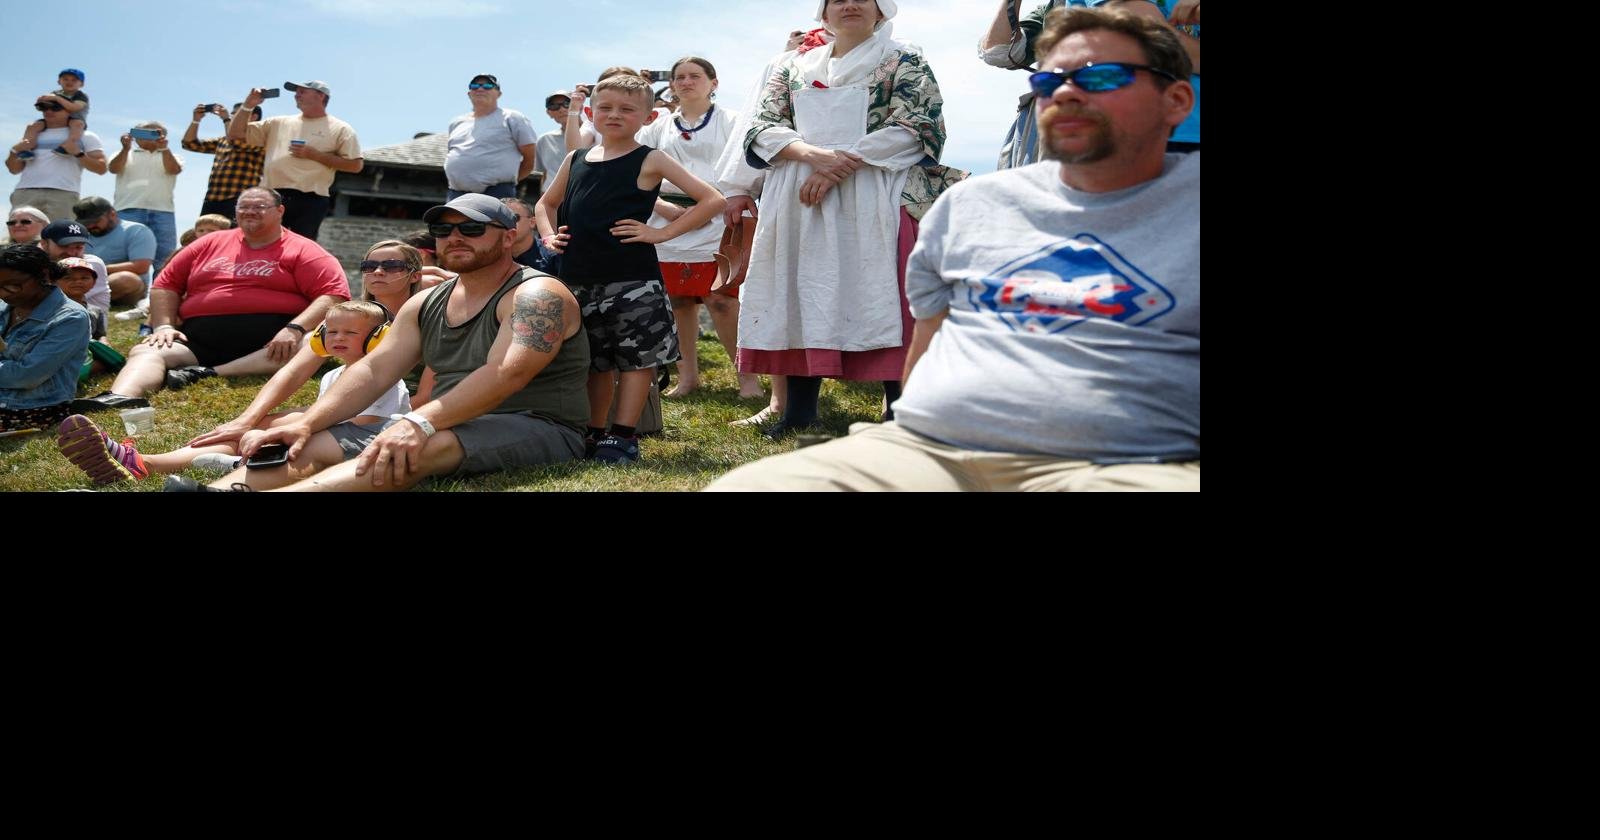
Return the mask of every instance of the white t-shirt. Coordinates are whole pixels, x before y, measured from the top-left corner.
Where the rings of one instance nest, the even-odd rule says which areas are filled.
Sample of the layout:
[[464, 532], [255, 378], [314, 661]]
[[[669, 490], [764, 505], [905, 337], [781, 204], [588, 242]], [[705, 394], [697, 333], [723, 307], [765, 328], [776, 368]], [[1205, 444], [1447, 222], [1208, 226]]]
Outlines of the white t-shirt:
[[[130, 149], [123, 172], [117, 175], [113, 206], [119, 210], [138, 208], [153, 211], [174, 212], [173, 196], [177, 175], [166, 172], [162, 153], [158, 151], [147, 151], [135, 145]], [[181, 166], [182, 157], [174, 155]]]
[[[410, 412], [412, 408], [409, 395], [403, 382], [396, 382], [394, 387], [385, 392], [378, 400], [359, 413], [359, 415], [374, 415], [387, 419], [394, 414], [402, 414]], [[342, 372], [346, 370], [346, 366], [340, 366], [324, 375], [320, 381], [318, 399], [326, 395]]]
[[[68, 140], [69, 128], [47, 128], [39, 136], [33, 158], [25, 161], [25, 167], [16, 184], [16, 189], [55, 189], [79, 193], [82, 169], [80, 160], [74, 156], [54, 153], [53, 149]], [[86, 130], [81, 137], [81, 147], [85, 153], [104, 150], [102, 142], [95, 133]]]

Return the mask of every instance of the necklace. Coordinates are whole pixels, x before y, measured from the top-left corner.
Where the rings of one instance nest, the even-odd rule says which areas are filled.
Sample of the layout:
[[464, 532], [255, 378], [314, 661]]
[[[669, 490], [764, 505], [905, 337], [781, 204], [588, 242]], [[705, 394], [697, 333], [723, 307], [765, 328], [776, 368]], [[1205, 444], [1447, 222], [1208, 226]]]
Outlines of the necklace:
[[687, 127], [681, 122], [677, 116], [674, 116], [674, 124], [679, 130], [680, 136], [685, 140], [692, 140], [694, 134], [705, 128], [708, 125], [716, 106], [713, 103], [708, 109], [704, 117], [698, 125], [692, 129]]

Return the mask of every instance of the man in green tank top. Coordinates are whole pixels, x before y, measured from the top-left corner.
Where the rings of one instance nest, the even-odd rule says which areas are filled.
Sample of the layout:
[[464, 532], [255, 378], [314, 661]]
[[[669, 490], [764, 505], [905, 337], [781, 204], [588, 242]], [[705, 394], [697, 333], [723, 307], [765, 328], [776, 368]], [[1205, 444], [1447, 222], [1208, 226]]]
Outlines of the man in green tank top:
[[[400, 310], [381, 344], [353, 366], [295, 423], [245, 435], [240, 444], [241, 454], [248, 456], [267, 443], [285, 443], [290, 447], [287, 465], [233, 474], [213, 484], [223, 489], [241, 481], [254, 489], [310, 491], [380, 491], [408, 489], [429, 475], [464, 475], [573, 460], [583, 455], [582, 430], [588, 415], [589, 349], [577, 302], [560, 280], [514, 263], [512, 252], [517, 233], [514, 214], [497, 199], [471, 192], [425, 213], [441, 265], [461, 276], [413, 297]], [[385, 423], [362, 426], [346, 422], [420, 361], [435, 371], [434, 399]]]

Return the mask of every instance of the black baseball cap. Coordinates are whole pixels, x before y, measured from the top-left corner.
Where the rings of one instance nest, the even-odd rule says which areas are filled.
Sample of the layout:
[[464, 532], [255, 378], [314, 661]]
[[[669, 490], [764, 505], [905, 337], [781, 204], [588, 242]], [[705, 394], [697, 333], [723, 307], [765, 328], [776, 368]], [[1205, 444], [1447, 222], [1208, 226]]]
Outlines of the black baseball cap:
[[48, 239], [59, 245], [66, 245], [91, 242], [87, 231], [81, 224], [73, 221], [60, 220], [55, 221], [44, 227], [40, 234], [42, 239]]

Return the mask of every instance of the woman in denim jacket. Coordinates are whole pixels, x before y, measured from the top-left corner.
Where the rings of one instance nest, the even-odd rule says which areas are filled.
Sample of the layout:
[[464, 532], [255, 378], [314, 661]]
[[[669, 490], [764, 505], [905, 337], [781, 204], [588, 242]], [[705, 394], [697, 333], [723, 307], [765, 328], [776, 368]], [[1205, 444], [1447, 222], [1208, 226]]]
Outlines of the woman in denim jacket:
[[0, 431], [51, 428], [68, 416], [90, 335], [90, 318], [85, 308], [70, 300], [50, 282], [52, 264], [45, 252], [35, 245], [9, 245], [0, 250], [0, 364]]

